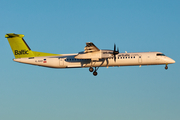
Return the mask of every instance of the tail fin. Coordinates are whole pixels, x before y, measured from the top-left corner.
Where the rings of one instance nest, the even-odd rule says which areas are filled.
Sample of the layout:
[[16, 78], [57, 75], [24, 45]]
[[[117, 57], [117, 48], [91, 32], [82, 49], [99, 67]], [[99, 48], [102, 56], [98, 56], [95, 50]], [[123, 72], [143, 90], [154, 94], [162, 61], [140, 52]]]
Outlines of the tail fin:
[[34, 57], [49, 56], [62, 56], [59, 54], [55, 54], [40, 52], [32, 51], [23, 38], [25, 36], [21, 34], [8, 33], [10, 34], [6, 34], [5, 37], [7, 38], [10, 45], [13, 53], [14, 53], [15, 58], [21, 58]]
[[34, 57], [34, 55], [30, 48], [27, 44], [23, 38], [25, 36], [21, 34], [17, 34], [11, 33], [10, 34], [6, 34], [5, 37], [7, 38], [10, 45], [13, 53], [14, 53], [15, 58], [21, 58], [30, 57]]

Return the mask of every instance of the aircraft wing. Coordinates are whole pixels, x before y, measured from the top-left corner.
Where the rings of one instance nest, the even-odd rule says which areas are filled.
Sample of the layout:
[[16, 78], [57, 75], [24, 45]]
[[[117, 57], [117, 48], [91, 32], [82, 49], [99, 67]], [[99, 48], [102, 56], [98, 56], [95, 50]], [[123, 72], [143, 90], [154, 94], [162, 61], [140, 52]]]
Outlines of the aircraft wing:
[[84, 49], [85, 51], [83, 52], [88, 53], [90, 53], [100, 51], [92, 42], [88, 42], [87, 44], [86, 42], [86, 45]]
[[84, 49], [85, 50], [82, 54], [82, 52], [78, 53], [79, 54], [74, 57], [77, 59], [87, 59], [96, 60], [101, 58], [101, 53], [99, 49], [91, 42], [87, 42], [89, 43], [86, 43], [86, 45]]

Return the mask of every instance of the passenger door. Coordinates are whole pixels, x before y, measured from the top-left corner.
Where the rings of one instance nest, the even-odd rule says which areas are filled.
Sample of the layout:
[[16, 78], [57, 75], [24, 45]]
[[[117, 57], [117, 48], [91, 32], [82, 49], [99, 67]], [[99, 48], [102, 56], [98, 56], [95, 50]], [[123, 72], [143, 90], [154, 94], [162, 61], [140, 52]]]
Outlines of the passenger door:
[[138, 62], [141, 63], [142, 63], [142, 57], [143, 56], [139, 55]]

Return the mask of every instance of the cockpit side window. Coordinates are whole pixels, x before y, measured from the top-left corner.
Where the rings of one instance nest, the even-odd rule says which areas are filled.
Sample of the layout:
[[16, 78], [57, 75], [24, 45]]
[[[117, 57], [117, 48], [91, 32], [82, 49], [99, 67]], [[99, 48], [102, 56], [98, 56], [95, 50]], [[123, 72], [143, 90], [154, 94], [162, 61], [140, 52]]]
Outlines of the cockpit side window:
[[165, 56], [165, 55], [161, 53], [157, 53], [156, 56]]

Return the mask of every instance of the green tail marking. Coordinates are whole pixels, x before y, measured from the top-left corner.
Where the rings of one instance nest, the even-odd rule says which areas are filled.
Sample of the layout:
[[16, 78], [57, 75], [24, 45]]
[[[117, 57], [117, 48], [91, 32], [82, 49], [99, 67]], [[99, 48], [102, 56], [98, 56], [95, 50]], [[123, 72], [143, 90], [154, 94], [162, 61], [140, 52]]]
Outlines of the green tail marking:
[[13, 53], [16, 59], [17, 58], [21, 58], [34, 57], [49, 56], [60, 56], [60, 54], [54, 54], [48, 53], [38, 52], [32, 51], [23, 38], [25, 36], [21, 34], [8, 33], [10, 34], [6, 34], [5, 37], [7, 38], [10, 45]]

